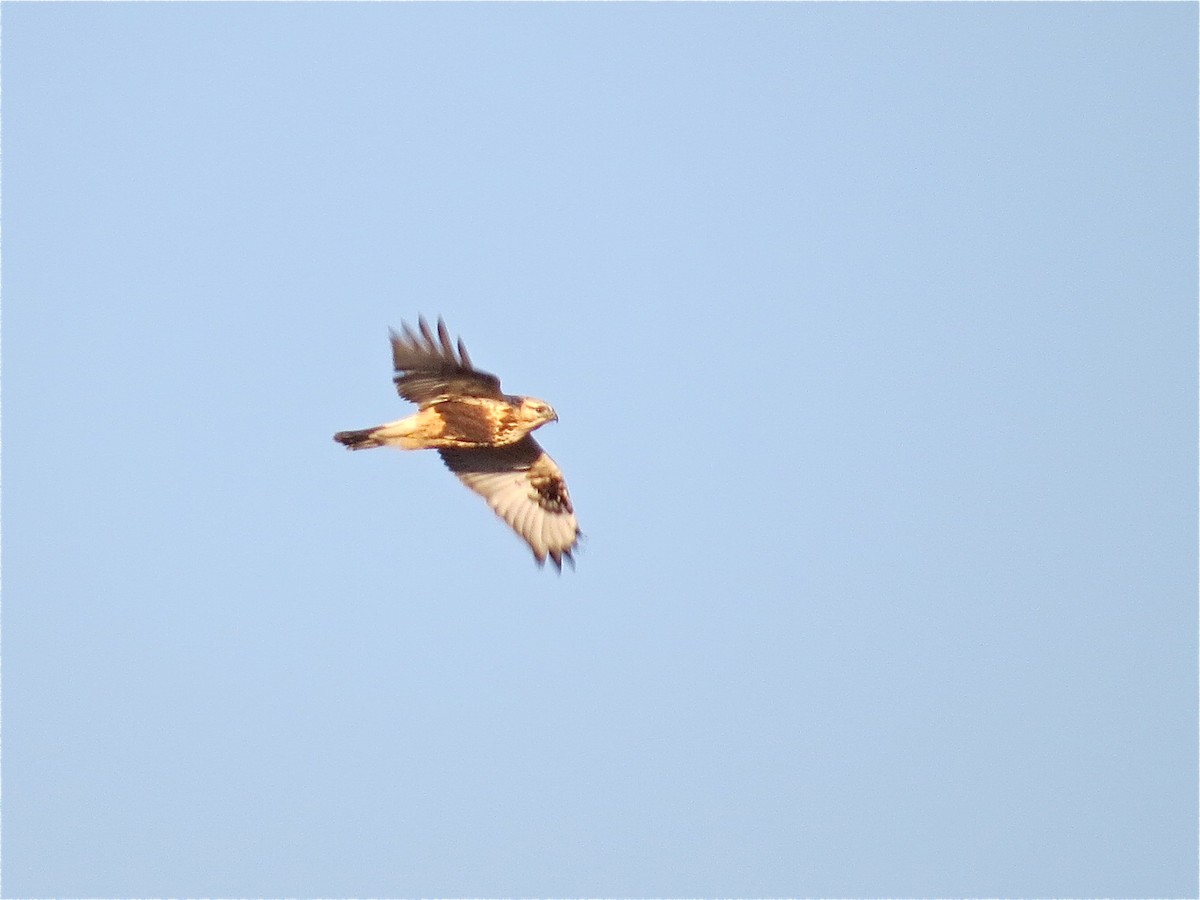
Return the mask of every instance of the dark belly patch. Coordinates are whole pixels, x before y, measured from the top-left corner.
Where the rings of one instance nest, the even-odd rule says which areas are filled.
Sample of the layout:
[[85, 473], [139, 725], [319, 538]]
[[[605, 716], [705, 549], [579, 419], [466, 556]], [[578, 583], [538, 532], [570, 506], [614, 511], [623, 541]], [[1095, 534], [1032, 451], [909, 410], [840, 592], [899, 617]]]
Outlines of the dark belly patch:
[[501, 404], [481, 404], [459, 401], [445, 401], [437, 405], [437, 411], [445, 425], [442, 438], [470, 444], [489, 445], [497, 442], [497, 436], [510, 430], [514, 418], [511, 409]]

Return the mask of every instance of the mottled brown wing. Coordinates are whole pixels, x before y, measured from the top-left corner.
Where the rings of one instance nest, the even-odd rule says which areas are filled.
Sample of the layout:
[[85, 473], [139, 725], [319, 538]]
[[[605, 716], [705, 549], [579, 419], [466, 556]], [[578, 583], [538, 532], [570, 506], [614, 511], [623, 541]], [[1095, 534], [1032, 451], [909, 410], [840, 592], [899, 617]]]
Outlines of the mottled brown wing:
[[469, 488], [484, 498], [495, 512], [502, 518], [528, 543], [540, 566], [548, 556], [560, 571], [564, 558], [573, 565], [573, 555], [580, 533], [561, 470], [532, 437], [527, 436], [513, 445], [472, 450], [440, 449], [439, 453], [450, 470]]
[[453, 344], [443, 320], [439, 317], [436, 336], [422, 316], [419, 320], [419, 334], [406, 323], [402, 323], [402, 332], [390, 331], [394, 366], [396, 373], [394, 380], [399, 394], [405, 399], [423, 406], [436, 400], [456, 396], [503, 398], [499, 379], [492, 374], [474, 369], [462, 339]]

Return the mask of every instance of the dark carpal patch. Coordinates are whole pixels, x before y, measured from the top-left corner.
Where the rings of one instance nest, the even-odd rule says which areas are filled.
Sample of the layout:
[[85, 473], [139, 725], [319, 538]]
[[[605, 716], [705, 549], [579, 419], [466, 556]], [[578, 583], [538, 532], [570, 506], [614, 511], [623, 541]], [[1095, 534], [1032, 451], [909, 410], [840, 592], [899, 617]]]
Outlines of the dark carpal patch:
[[538, 502], [541, 507], [549, 512], [556, 514], [571, 513], [573, 509], [566, 488], [565, 482], [560, 476], [541, 474], [531, 471], [530, 476], [531, 483], [536, 493]]

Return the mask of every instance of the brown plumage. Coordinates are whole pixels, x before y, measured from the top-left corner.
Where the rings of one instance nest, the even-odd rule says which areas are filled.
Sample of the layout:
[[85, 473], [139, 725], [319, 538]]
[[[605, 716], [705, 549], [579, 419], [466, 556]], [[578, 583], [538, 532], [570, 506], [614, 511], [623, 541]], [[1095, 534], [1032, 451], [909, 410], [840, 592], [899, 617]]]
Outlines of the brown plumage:
[[497, 376], [475, 369], [461, 339], [454, 344], [443, 321], [439, 318], [435, 335], [424, 318], [419, 319], [419, 333], [403, 323], [401, 333], [390, 332], [396, 387], [402, 398], [418, 404], [418, 411], [407, 418], [368, 429], [340, 432], [333, 439], [353, 450], [391, 445], [403, 449], [437, 449], [448, 468], [469, 488], [478, 494], [527, 542], [540, 566], [549, 557], [560, 571], [564, 559], [571, 563], [580, 532], [562, 473], [531, 435], [531, 431], [559, 418], [550, 405], [535, 398], [503, 394]]

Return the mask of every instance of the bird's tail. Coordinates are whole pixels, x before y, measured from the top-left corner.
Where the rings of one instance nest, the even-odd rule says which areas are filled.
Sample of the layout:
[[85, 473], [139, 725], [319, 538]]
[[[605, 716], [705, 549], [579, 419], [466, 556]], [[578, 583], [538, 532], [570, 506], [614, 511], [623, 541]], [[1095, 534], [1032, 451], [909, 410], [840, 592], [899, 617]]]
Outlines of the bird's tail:
[[406, 450], [417, 449], [424, 446], [417, 436], [420, 427], [417, 414], [403, 419], [366, 429], [340, 432], [334, 435], [334, 440], [352, 450], [365, 449], [383, 446], [391, 446]]
[[332, 438], [352, 450], [366, 449], [376, 447], [383, 446], [384, 442], [374, 435], [378, 428], [370, 428], [361, 430], [337, 432]]

